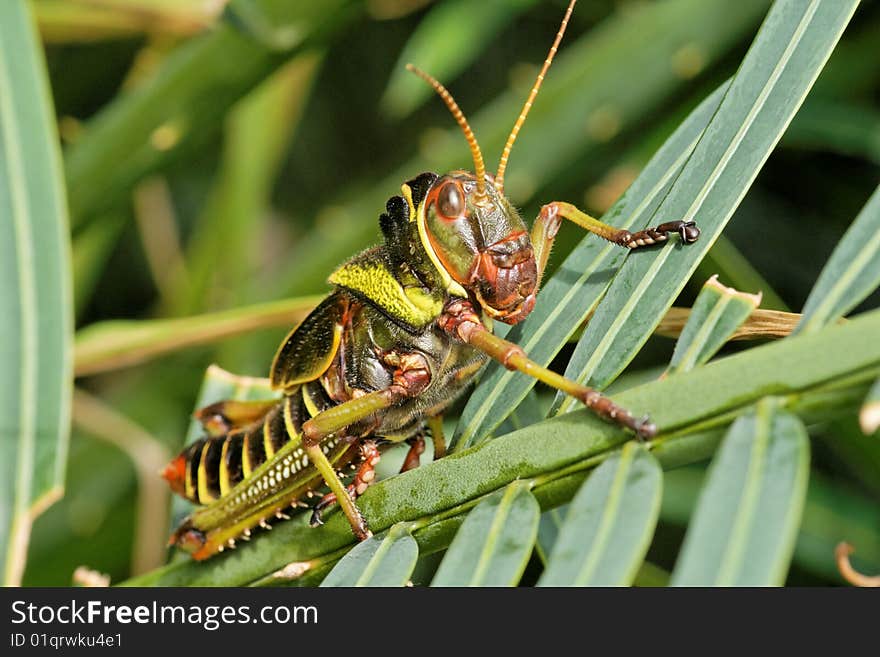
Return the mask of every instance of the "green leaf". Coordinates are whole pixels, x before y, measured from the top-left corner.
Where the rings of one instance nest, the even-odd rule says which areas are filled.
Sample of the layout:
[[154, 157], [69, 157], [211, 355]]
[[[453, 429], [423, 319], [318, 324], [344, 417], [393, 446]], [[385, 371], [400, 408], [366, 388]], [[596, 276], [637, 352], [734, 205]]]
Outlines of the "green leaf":
[[51, 43], [87, 43], [105, 39], [119, 39], [130, 38], [145, 34], [152, 35], [158, 34], [184, 37], [207, 28], [216, 18], [223, 6], [223, 2], [201, 2], [189, 0], [110, 0], [102, 3], [74, 2], [67, 0], [36, 0], [31, 3], [43, 39]]
[[433, 95], [432, 88], [404, 69], [407, 63], [411, 63], [428, 72], [447, 86], [480, 55], [496, 35], [520, 14], [535, 4], [537, 0], [484, 0], [476, 4], [470, 0], [448, 0], [432, 8], [410, 36], [395, 65], [382, 101], [384, 110], [396, 118], [406, 117]]
[[408, 523], [401, 523], [390, 528], [388, 532], [381, 536], [374, 536], [358, 544], [341, 559], [322, 582], [320, 587], [399, 587], [407, 584], [418, 560], [418, 545], [410, 533]]
[[870, 435], [876, 432], [880, 427], [880, 378], [874, 384], [865, 399], [860, 411], [859, 419], [861, 428], [866, 435]]
[[674, 374], [689, 370], [708, 361], [731, 337], [749, 316], [760, 304], [761, 296], [744, 293], [725, 286], [718, 282], [717, 276], [713, 276], [704, 285], [694, 304], [687, 322], [677, 342], [667, 374]]
[[672, 584], [682, 586], [758, 586], [781, 585], [784, 581], [792, 555], [806, 495], [809, 469], [809, 443], [806, 431], [800, 419], [776, 408], [776, 402], [769, 398], [758, 404], [756, 412], [739, 418], [730, 429], [713, 461], [672, 577]]
[[[226, 120], [224, 148], [219, 172], [187, 246], [186, 275], [173, 306], [173, 314], [190, 314], [206, 310], [215, 305], [211, 290], [224, 289], [223, 300], [228, 307], [238, 305], [252, 298], [252, 289], [262, 284], [253, 263], [261, 262], [260, 252], [265, 246], [267, 223], [271, 215], [270, 196], [285, 153], [303, 110], [310, 97], [310, 92], [320, 58], [310, 51], [295, 57], [233, 106]], [[223, 267], [218, 267], [218, 254], [223, 254]]]
[[78, 377], [133, 365], [178, 350], [209, 343], [244, 332], [264, 328], [298, 324], [323, 298], [318, 296], [289, 299], [183, 318], [148, 320], [112, 320], [91, 324], [76, 333], [75, 373]]
[[504, 422], [499, 426], [496, 432], [497, 435], [502, 435], [511, 431], [519, 429], [541, 421], [545, 418], [546, 413], [536, 395], [534, 390], [530, 390], [523, 400]]
[[[527, 321], [511, 330], [506, 338], [521, 346], [532, 359], [547, 366], [573, 333], [590, 313], [609, 284], [612, 271], [619, 266], [626, 254], [624, 250], [591, 236], [585, 237], [544, 286], [537, 298], [536, 305]], [[622, 227], [644, 227], [668, 191], [719, 104], [724, 92], [722, 87], [699, 106], [666, 142], [623, 196], [603, 218], [607, 221], [614, 221]], [[457, 449], [464, 449], [478, 442], [494, 430], [519, 404], [530, 389], [534, 387], [536, 380], [492, 363], [487, 368], [463, 411], [452, 442]]]
[[127, 220], [122, 214], [110, 213], [84, 227], [73, 239], [72, 256], [75, 313], [78, 318], [82, 315], [92, 297], [92, 293], [99, 281], [111, 252], [118, 243]]
[[[305, 47], [315, 35], [329, 33], [343, 25], [356, 9], [350, 0], [315, 3], [280, 3], [276, 0], [252, 0], [255, 13], [274, 8], [275, 29], [280, 33], [295, 33], [296, 38], [285, 42], [286, 50], [277, 50], [274, 44], [256, 38], [230, 19], [223, 21], [214, 29], [187, 42], [176, 49], [163, 63], [156, 75], [139, 88], [120, 96], [89, 121], [84, 136], [67, 151], [66, 164], [71, 213], [75, 228], [79, 227], [93, 214], [122, 199], [136, 181], [166, 163], [187, 144], [202, 143], [217, 132], [221, 118], [231, 105], [285, 62], [296, 49]], [[245, 11], [242, 2], [235, 5]]]
[[[656, 212], [655, 220], [683, 219], [696, 221], [702, 232], [699, 242], [686, 246], [676, 243], [657, 250], [633, 253], [619, 270], [583, 335], [566, 369], [566, 376], [602, 389], [626, 367], [670, 306], [698, 264], [727, 223], [817, 77], [857, 6], [858, 0], [831, 2], [782, 0], [774, 4], [719, 107], [685, 167]], [[557, 396], [558, 413], [570, 410], [576, 402]]]
[[698, 280], [707, 279], [713, 274], [717, 274], [728, 282], [732, 287], [743, 290], [759, 290], [762, 298], [761, 307], [768, 310], [790, 311], [790, 309], [770, 284], [754, 266], [750, 263], [736, 246], [729, 238], [722, 234], [718, 238], [712, 247], [698, 266], [693, 277]]
[[[846, 483], [831, 481], [813, 470], [810, 474], [807, 495], [802, 520], [795, 547], [793, 561], [799, 568], [833, 580], [840, 579], [834, 556], [835, 546], [843, 539], [859, 546], [859, 556], [863, 565], [871, 571], [880, 569], [880, 527], [877, 522], [877, 505], [870, 497], [852, 491]], [[700, 465], [672, 470], [665, 473], [663, 498], [660, 515], [661, 522], [684, 528], [689, 524], [705, 475], [704, 469]]]
[[878, 186], [866, 204], [837, 245], [821, 273], [804, 306], [803, 317], [796, 330], [807, 332], [816, 330], [838, 319], [854, 308], [880, 285], [880, 186]]
[[0, 339], [0, 387], [3, 391], [0, 414], [3, 419], [0, 458], [0, 545], [3, 562], [2, 582], [8, 585], [19, 583], [24, 566], [31, 523], [34, 517], [62, 495], [69, 433], [72, 380], [72, 347], [73, 318], [68, 221], [57, 134], [44, 59], [28, 4], [22, 0], [0, 2]]
[[646, 561], [642, 563], [633, 581], [633, 585], [639, 587], [668, 587], [670, 574], [665, 570], [656, 565]]
[[[652, 452], [665, 469], [710, 458], [731, 420], [768, 394], [787, 397], [792, 409], [812, 421], [834, 411], [854, 411], [861, 403], [871, 382], [880, 374], [880, 311], [870, 312], [842, 325], [830, 326], [815, 334], [798, 336], [756, 347], [673, 377], [629, 389], [614, 398], [620, 405], [651, 414], [662, 431], [652, 443]], [[418, 521], [421, 528], [413, 532], [424, 555], [447, 547], [464, 514], [487, 496], [518, 480], [532, 480], [536, 497], [545, 509], [568, 502], [582, 482], [585, 472], [602, 461], [629, 438], [614, 425], [602, 421], [584, 409], [533, 425], [372, 485], [357, 502], [375, 533], [402, 521]], [[126, 583], [132, 585], [240, 585], [252, 582], [291, 562], [303, 562], [335, 552], [355, 542], [344, 514], [335, 513], [318, 529], [309, 528], [306, 513], [274, 526], [273, 531], [255, 536], [249, 543], [204, 562], [182, 561]]]
[[632, 583], [646, 554], [657, 523], [662, 495], [662, 471], [655, 458], [640, 444], [631, 442], [626, 444], [620, 454], [607, 460], [590, 475], [571, 503], [550, 556], [549, 563], [538, 582], [538, 586], [626, 586]]
[[539, 557], [545, 566], [549, 561], [550, 555], [555, 544], [567, 513], [568, 505], [563, 505], [551, 509], [542, 513], [540, 518], [535, 549]]
[[782, 140], [782, 145], [786, 147], [835, 153], [851, 157], [860, 157], [875, 164], [880, 164], [880, 112], [875, 107], [821, 97], [811, 97], [806, 102]]
[[540, 510], [538, 503], [525, 483], [514, 482], [498, 493], [482, 501], [467, 517], [455, 536], [432, 581], [430, 586], [512, 586], [518, 583], [527, 563], [536, 539]]

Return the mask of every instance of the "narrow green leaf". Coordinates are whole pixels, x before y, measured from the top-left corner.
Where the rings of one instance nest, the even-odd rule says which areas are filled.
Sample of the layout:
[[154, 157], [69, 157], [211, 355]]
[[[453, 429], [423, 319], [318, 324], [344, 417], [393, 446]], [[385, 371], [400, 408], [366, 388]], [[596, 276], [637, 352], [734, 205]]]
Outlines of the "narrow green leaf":
[[546, 413], [538, 399], [534, 390], [530, 390], [523, 400], [504, 422], [497, 429], [495, 434], [499, 436], [522, 428], [541, 421], [545, 418]]
[[626, 443], [620, 454], [607, 460], [590, 475], [571, 503], [546, 568], [538, 582], [538, 586], [626, 586], [631, 584], [646, 554], [657, 523], [662, 495], [662, 471], [655, 458], [637, 442]]
[[687, 322], [677, 342], [667, 374], [673, 374], [691, 370], [695, 367], [708, 361], [730, 338], [755, 309], [760, 305], [761, 296], [744, 293], [725, 286], [718, 282], [717, 276], [713, 276], [704, 285], [694, 304]]
[[875, 164], [880, 164], [880, 111], [869, 105], [861, 105], [851, 101], [843, 101], [836, 98], [812, 97], [807, 100], [783, 138], [782, 145], [791, 148], [837, 153], [850, 157], [860, 157]]
[[[614, 397], [621, 405], [651, 414], [662, 431], [651, 451], [666, 469], [710, 458], [734, 416], [746, 410], [767, 394], [787, 396], [793, 409], [810, 421], [827, 417], [830, 411], [854, 411], [860, 404], [872, 380], [880, 374], [880, 311], [872, 311], [841, 325], [830, 326], [820, 332], [765, 344], [707, 364], [689, 372], [627, 390]], [[547, 420], [372, 485], [357, 502], [376, 533], [404, 520], [429, 523], [414, 534], [424, 555], [447, 547], [463, 515], [486, 495], [492, 494], [515, 481], [533, 478], [535, 495], [547, 509], [568, 502], [582, 482], [584, 473], [629, 439], [617, 427], [602, 421], [585, 409]], [[277, 525], [236, 550], [200, 563], [189, 559], [127, 582], [131, 585], [240, 585], [255, 581], [289, 563], [307, 561], [355, 543], [344, 514], [331, 514], [324, 526], [313, 530], [300, 515]]]
[[551, 509], [542, 513], [540, 518], [535, 549], [539, 557], [545, 566], [548, 564], [550, 555], [555, 544], [567, 513], [568, 505], [563, 505]]
[[712, 463], [672, 577], [672, 584], [683, 586], [758, 586], [781, 585], [784, 581], [792, 555], [806, 495], [809, 469], [809, 441], [801, 420], [785, 411], [778, 411], [775, 400], [768, 398], [758, 404], [757, 412], [739, 418], [730, 429]]
[[662, 568], [647, 561], [642, 563], [634, 579], [633, 585], [637, 587], [668, 587], [670, 574]]
[[0, 548], [3, 564], [2, 583], [9, 585], [19, 583], [24, 568], [31, 523], [34, 517], [62, 495], [70, 422], [73, 317], [68, 219], [56, 128], [45, 63], [28, 3], [22, 0], [0, 1], [0, 360], [2, 364], [0, 414], [3, 424], [0, 433]]
[[[538, 296], [535, 308], [526, 322], [513, 328], [506, 338], [521, 346], [532, 359], [546, 366], [593, 309], [610, 282], [611, 274], [620, 264], [625, 256], [623, 249], [592, 237], [585, 237], [544, 286]], [[623, 196], [603, 218], [622, 227], [644, 227], [667, 193], [719, 104], [724, 92], [722, 87], [699, 106], [666, 142]], [[452, 442], [457, 449], [465, 449], [486, 437], [509, 415], [535, 384], [535, 380], [491, 363], [484, 372], [479, 386], [475, 389], [463, 411]]]
[[[689, 160], [655, 214], [655, 220], [666, 221], [672, 219], [695, 220], [703, 233], [698, 243], [686, 246], [676, 243], [657, 250], [633, 253], [624, 263], [595, 312], [566, 369], [566, 376], [602, 389], [622, 371], [644, 343], [728, 221], [819, 74], [857, 6], [858, 0], [829, 2], [797, 0], [776, 1], [744, 59], [721, 104]], [[566, 412], [574, 406], [574, 400], [557, 397], [557, 412]]]
[[874, 383], [861, 408], [859, 418], [861, 428], [864, 434], [870, 435], [876, 432], [880, 427], [880, 378]]
[[[72, 219], [75, 226], [81, 226], [91, 215], [122, 199], [133, 184], [174, 157], [184, 145], [202, 143], [219, 131], [221, 118], [232, 104], [285, 62], [297, 48], [303, 48], [315, 34], [327, 34], [343, 25], [358, 7], [350, 1], [280, 3], [273, 0], [250, 0], [255, 12], [274, 10], [275, 30], [296, 37], [285, 42], [286, 50], [277, 50], [274, 44], [256, 39], [230, 16], [213, 29], [181, 45], [163, 63], [156, 75], [138, 89], [120, 96], [88, 123], [84, 136], [67, 151], [66, 166]], [[237, 9], [246, 3], [235, 2]]]
[[320, 587], [398, 587], [406, 585], [412, 574], [418, 559], [418, 545], [410, 533], [407, 522], [392, 526], [383, 536], [374, 536], [360, 543], [341, 559], [322, 582]]
[[245, 332], [264, 328], [297, 324], [318, 304], [323, 297], [303, 297], [249, 306], [184, 318], [148, 320], [111, 320], [90, 325], [76, 333], [75, 375], [83, 376], [137, 364], [170, 352], [198, 345], [206, 344]]
[[118, 243], [127, 220], [122, 214], [111, 213], [105, 215], [85, 227], [74, 236], [72, 247], [72, 257], [75, 313], [78, 318], [86, 310], [94, 289], [100, 279], [112, 250]]
[[405, 70], [405, 64], [411, 63], [428, 72], [447, 86], [491, 44], [493, 38], [519, 15], [535, 4], [537, 0], [487, 0], [477, 3], [467, 0], [451, 0], [434, 6], [413, 32], [398, 59], [382, 100], [383, 109], [396, 118], [405, 117], [434, 95], [431, 88]]
[[697, 280], [709, 278], [712, 274], [717, 274], [735, 288], [743, 290], [759, 290], [762, 297], [761, 307], [767, 310], [790, 311], [788, 306], [765, 278], [748, 260], [730, 239], [722, 234], [718, 238], [697, 268], [694, 275]]
[[539, 505], [526, 484], [514, 482], [498, 493], [484, 500], [471, 511], [458, 531], [430, 586], [512, 586], [518, 583], [527, 563], [536, 539], [540, 510]]
[[161, 34], [182, 37], [189, 36], [210, 26], [222, 10], [224, 2], [202, 2], [191, 0], [110, 0], [103, 2], [72, 2], [68, 0], [34, 0], [32, 5], [42, 38], [50, 43], [88, 43], [100, 40], [132, 38], [146, 34], [151, 35]]
[[848, 229], [825, 265], [805, 304], [801, 321], [796, 331], [811, 332], [843, 316], [859, 304], [880, 285], [880, 186], [878, 186], [867, 203]]
[[[186, 274], [172, 309], [175, 315], [202, 312], [216, 305], [210, 290], [222, 289], [224, 303], [229, 306], [242, 304], [253, 298], [251, 289], [261, 284], [253, 264], [261, 262], [260, 253], [267, 239], [266, 224], [270, 215], [270, 197], [285, 152], [303, 109], [310, 97], [311, 87], [320, 58], [310, 51], [295, 57], [247, 95], [232, 108], [225, 124], [225, 138], [221, 165], [208, 199], [187, 246]], [[224, 254], [222, 267], [218, 267], [217, 253]]]
[[[807, 496], [800, 529], [797, 538], [793, 560], [800, 568], [832, 580], [838, 580], [839, 574], [834, 557], [835, 546], [843, 539], [859, 546], [859, 556], [863, 565], [869, 570], [880, 570], [880, 526], [877, 522], [877, 506], [871, 497], [855, 492], [848, 484], [827, 479], [814, 470], [810, 473]], [[705, 469], [699, 466], [670, 470], [665, 473], [663, 498], [660, 515], [662, 522], [683, 528], [689, 523], [705, 477]]]

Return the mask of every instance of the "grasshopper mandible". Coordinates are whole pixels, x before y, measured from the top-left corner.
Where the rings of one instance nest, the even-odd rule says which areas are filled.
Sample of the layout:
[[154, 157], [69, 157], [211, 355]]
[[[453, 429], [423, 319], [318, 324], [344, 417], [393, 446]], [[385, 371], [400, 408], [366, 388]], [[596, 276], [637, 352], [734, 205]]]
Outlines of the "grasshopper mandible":
[[[666, 241], [675, 232], [685, 244], [697, 241], [700, 232], [693, 222], [674, 221], [634, 233], [609, 226], [562, 201], [545, 204], [530, 230], [504, 194], [504, 177], [511, 150], [557, 50], [575, 4], [571, 1], [541, 70], [505, 144], [495, 176], [488, 174], [476, 137], [453, 97], [437, 80], [409, 64], [408, 68], [432, 86], [448, 107], [469, 144], [475, 172], [424, 173], [403, 184], [400, 195], [390, 198], [379, 221], [385, 242], [352, 258], [330, 276], [334, 291], [284, 340], [271, 365], [270, 383], [284, 394], [279, 402], [226, 401], [208, 406], [197, 413], [208, 434], [187, 448], [168, 465], [163, 474], [175, 491], [203, 506], [183, 521], [170, 540], [200, 560], [250, 537], [253, 528], [312, 497], [324, 483], [331, 489], [313, 508], [313, 524], [320, 523], [322, 510], [338, 502], [359, 540], [371, 534], [355, 500], [374, 479], [380, 443], [407, 441], [410, 447], [402, 469], [417, 467], [429, 433], [437, 459], [445, 452], [440, 416], [490, 358], [577, 398], [598, 415], [648, 440], [658, 431], [648, 418], [638, 418], [595, 390], [576, 383], [530, 360], [520, 347], [493, 334], [491, 319], [515, 325], [531, 313], [553, 241], [563, 218], [622, 247], [633, 249]], [[345, 486], [338, 471], [348, 465], [356, 470], [350, 485]]]

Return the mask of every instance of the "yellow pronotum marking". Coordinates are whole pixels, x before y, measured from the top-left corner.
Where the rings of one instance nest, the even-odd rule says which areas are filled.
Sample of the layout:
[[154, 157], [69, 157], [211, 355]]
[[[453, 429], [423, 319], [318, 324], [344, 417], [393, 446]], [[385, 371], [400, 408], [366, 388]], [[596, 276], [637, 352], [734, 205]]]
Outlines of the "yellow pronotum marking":
[[392, 315], [405, 321], [410, 325], [420, 327], [426, 325], [435, 319], [442, 309], [442, 300], [435, 298], [416, 289], [406, 290], [382, 262], [365, 259], [348, 262], [331, 275], [329, 282], [361, 293]]

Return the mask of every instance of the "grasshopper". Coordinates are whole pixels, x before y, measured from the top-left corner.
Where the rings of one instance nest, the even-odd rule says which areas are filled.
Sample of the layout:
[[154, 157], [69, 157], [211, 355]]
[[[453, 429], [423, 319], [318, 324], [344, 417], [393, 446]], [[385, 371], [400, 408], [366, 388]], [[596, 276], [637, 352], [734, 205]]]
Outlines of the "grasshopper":
[[[380, 444], [407, 442], [410, 447], [401, 470], [417, 467], [428, 434], [434, 442], [435, 459], [444, 455], [441, 413], [460, 395], [490, 358], [579, 399], [594, 413], [647, 440], [658, 431], [647, 417], [639, 418], [595, 390], [576, 383], [530, 360], [520, 347], [493, 334], [492, 320], [516, 325], [532, 312], [553, 241], [563, 218], [624, 248], [635, 249], [663, 242], [675, 232], [685, 244], [698, 240], [699, 230], [692, 222], [674, 221], [634, 233], [607, 225], [563, 201], [544, 205], [530, 230], [504, 194], [504, 177], [511, 150], [559, 46], [575, 3], [571, 1], [537, 78], [504, 147], [495, 176], [488, 174], [478, 142], [461, 109], [442, 84], [413, 65], [406, 67], [432, 86], [457, 121], [470, 147], [474, 172], [459, 170], [442, 175], [423, 173], [401, 185], [401, 194], [391, 197], [378, 221], [385, 242], [350, 259], [328, 278], [335, 290], [283, 341], [271, 365], [270, 384], [283, 394], [279, 402], [222, 401], [196, 412], [207, 433], [170, 462], [163, 473], [174, 491], [203, 506], [183, 521], [169, 541], [201, 560], [232, 546], [275, 517], [284, 518], [287, 507], [308, 506], [303, 501], [325, 484], [331, 490], [314, 505], [312, 523], [318, 524], [326, 507], [338, 502], [358, 540], [371, 535], [355, 500], [374, 479]], [[348, 486], [339, 476], [346, 466], [356, 470]]]

